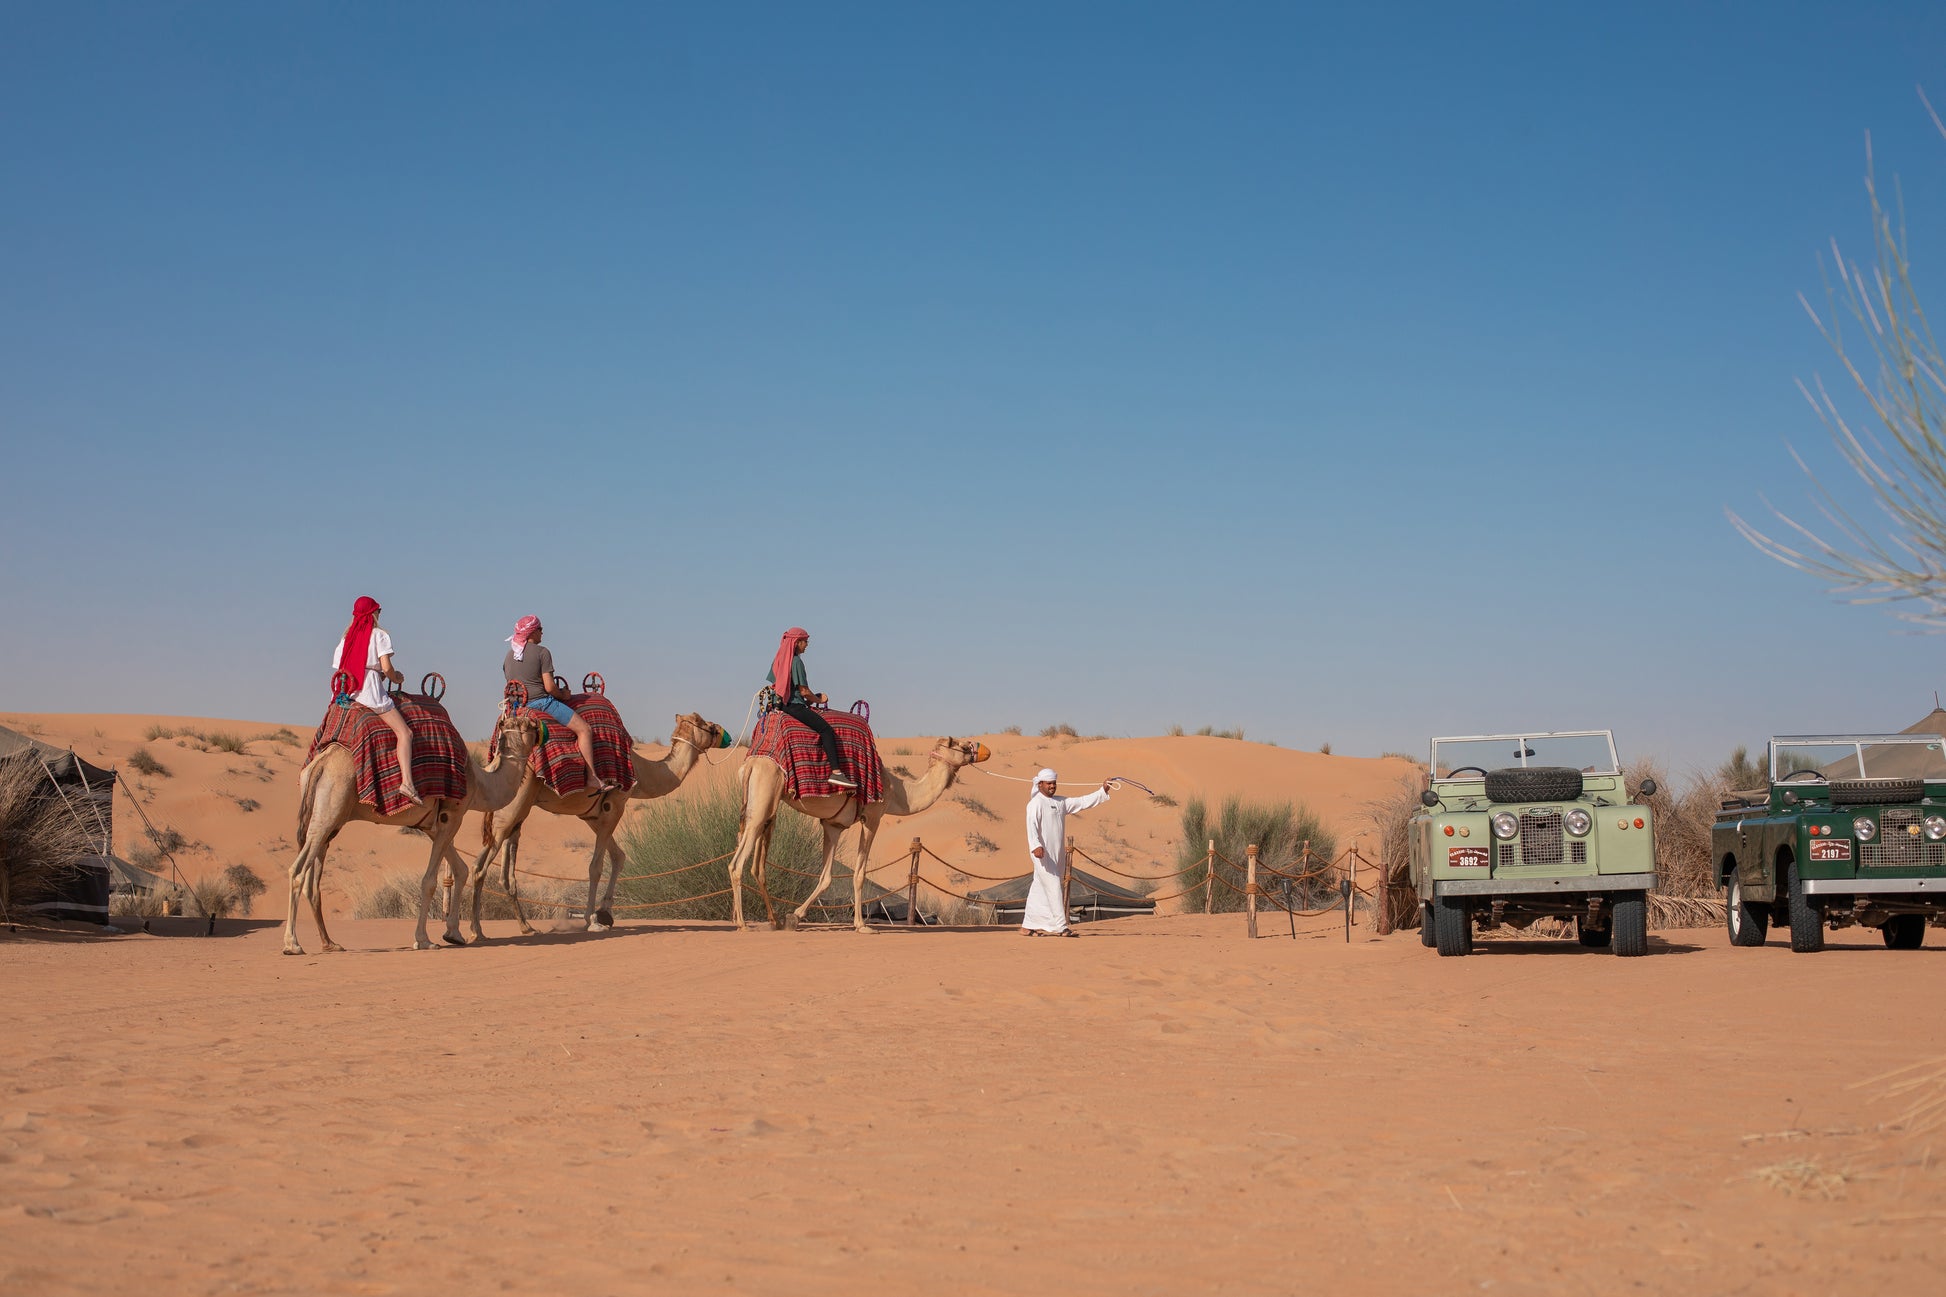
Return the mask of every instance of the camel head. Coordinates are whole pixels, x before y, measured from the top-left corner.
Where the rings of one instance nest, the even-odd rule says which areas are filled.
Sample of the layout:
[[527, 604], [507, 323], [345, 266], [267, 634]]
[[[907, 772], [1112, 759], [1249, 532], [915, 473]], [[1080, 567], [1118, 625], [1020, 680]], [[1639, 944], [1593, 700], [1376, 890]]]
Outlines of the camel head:
[[731, 745], [730, 734], [721, 726], [706, 720], [696, 713], [676, 715], [671, 737], [671, 747], [680, 741], [703, 751], [721, 747], [725, 748]]
[[516, 764], [523, 763], [536, 746], [541, 742], [546, 723], [543, 715], [523, 708], [504, 711], [497, 721], [494, 734], [488, 748], [489, 761], [496, 766], [500, 760], [511, 758]]
[[943, 762], [956, 770], [968, 765], [986, 761], [992, 755], [986, 745], [972, 740], [956, 740], [949, 736], [939, 741], [929, 756], [932, 762]]

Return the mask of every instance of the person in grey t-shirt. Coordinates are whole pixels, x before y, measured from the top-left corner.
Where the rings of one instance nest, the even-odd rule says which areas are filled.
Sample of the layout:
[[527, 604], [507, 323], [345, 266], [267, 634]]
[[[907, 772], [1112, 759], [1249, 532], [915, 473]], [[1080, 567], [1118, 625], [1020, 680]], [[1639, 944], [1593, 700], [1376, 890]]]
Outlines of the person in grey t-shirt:
[[589, 790], [611, 791], [617, 786], [611, 781], [603, 781], [598, 774], [594, 758], [591, 727], [567, 705], [568, 690], [555, 674], [551, 651], [540, 644], [543, 628], [536, 615], [521, 617], [508, 641], [511, 646], [503, 661], [503, 675], [508, 682], [521, 684], [526, 690], [528, 710], [539, 712], [568, 727], [574, 734], [589, 775]]

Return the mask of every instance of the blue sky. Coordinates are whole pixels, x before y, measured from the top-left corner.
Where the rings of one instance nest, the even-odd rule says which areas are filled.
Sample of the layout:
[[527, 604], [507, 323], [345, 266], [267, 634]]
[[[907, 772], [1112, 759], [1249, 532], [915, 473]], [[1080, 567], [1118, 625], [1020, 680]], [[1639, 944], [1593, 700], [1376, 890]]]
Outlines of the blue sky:
[[462, 729], [483, 732], [512, 620], [538, 612], [565, 671], [601, 670], [642, 736], [691, 708], [734, 725], [787, 624], [813, 630], [812, 680], [898, 734], [1069, 723], [1118, 735], [1213, 723], [1292, 746], [1421, 751], [1431, 733], [1613, 725], [1623, 750], [1696, 765], [1773, 732], [1904, 726], [1930, 707], [1945, 647], [1757, 555], [1722, 517], [1805, 495], [1786, 442], [1838, 468], [1793, 381], [1836, 370], [1798, 304], [1830, 239], [1867, 251], [1864, 136], [1904, 189], [1921, 287], [1946, 300], [1946, 151], [1916, 93], [1946, 105], [1946, 8], [1933, 4], [1611, 6], [895, 5], [12, 6], [0, 14], [0, 422], [10, 480], [0, 521], [0, 707], [314, 719], [352, 598], [378, 597], [407, 672], [444, 671]]

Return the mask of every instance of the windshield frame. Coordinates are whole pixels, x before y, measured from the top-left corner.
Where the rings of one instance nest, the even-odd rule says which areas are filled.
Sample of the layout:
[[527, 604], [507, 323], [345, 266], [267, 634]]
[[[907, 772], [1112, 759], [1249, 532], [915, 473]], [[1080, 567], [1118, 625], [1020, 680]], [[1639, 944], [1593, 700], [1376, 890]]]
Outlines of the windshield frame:
[[[1470, 775], [1456, 777], [1439, 775], [1438, 750], [1441, 744], [1485, 742], [1514, 742], [1520, 744], [1520, 750], [1525, 750], [1529, 740], [1542, 740], [1576, 738], [1601, 738], [1607, 740], [1610, 768], [1584, 772], [1596, 776], [1620, 776], [1621, 770], [1612, 730], [1592, 729], [1587, 730], [1444, 736], [1432, 738], [1430, 746], [1428, 768], [1431, 784], [1477, 782], [1482, 776]], [[1516, 768], [1526, 768], [1528, 759], [1521, 757]]]
[[1941, 771], [1937, 778], [1921, 776], [1926, 783], [1946, 782], [1946, 735], [1903, 733], [1894, 734], [1858, 734], [1773, 736], [1767, 746], [1768, 781], [1773, 785], [1779, 784], [1777, 759], [1780, 748], [1797, 747], [1836, 747], [1851, 746], [1853, 756], [1858, 762], [1863, 778], [1883, 778], [1887, 776], [1872, 776], [1865, 768], [1863, 749], [1867, 746], [1908, 745], [1935, 745], [1942, 752]]

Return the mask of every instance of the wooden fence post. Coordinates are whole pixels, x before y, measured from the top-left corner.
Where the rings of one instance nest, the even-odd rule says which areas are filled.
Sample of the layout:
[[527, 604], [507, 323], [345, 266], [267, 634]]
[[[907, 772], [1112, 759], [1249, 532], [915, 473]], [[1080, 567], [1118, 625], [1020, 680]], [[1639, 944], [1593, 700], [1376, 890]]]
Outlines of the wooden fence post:
[[1357, 846], [1353, 844], [1348, 853], [1349, 859], [1348, 867], [1351, 890], [1347, 899], [1348, 913], [1348, 924], [1355, 923], [1355, 908], [1358, 897], [1357, 878], [1357, 868], [1360, 858]]
[[1062, 920], [1064, 927], [1068, 925], [1068, 920], [1071, 910], [1071, 885], [1074, 853], [1078, 848], [1078, 839], [1068, 841], [1065, 845], [1066, 857], [1063, 865], [1062, 884]]
[[1212, 913], [1212, 899], [1214, 872], [1214, 865], [1216, 853], [1214, 840], [1210, 839], [1208, 843], [1206, 862], [1205, 903], [1205, 915]]
[[1258, 937], [1258, 877], [1259, 847], [1255, 844], [1249, 844], [1246, 849], [1246, 869], [1247, 881], [1246, 890], [1247, 932], [1249, 938], [1254, 939]]
[[907, 890], [908, 910], [907, 926], [916, 925], [918, 913], [916, 901], [922, 845], [921, 839], [916, 836], [911, 841], [908, 886]]

